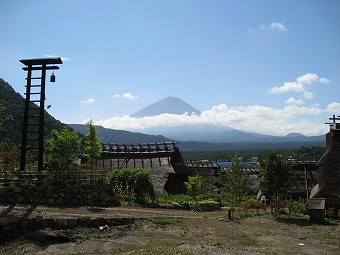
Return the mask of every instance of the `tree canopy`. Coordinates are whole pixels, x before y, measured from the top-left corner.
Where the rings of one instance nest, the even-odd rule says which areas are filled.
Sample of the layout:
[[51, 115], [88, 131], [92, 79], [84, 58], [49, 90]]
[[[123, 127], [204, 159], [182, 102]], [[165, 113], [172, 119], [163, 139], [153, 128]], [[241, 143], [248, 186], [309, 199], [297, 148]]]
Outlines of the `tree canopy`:
[[99, 157], [101, 155], [102, 147], [99, 141], [97, 129], [95, 125], [93, 123], [91, 119], [87, 124], [88, 126], [88, 133], [86, 134], [85, 141], [86, 146], [85, 151], [85, 155], [86, 157], [91, 159]]
[[246, 189], [248, 174], [243, 169], [240, 164], [239, 154], [236, 153], [233, 158], [231, 163], [231, 167], [227, 169], [224, 173], [221, 173], [218, 177], [218, 184], [223, 187], [223, 197], [225, 197], [230, 205], [239, 206], [243, 200], [246, 193]]
[[5, 102], [4, 100], [0, 100], [0, 129], [1, 129], [3, 124], [7, 121], [13, 119], [13, 117], [5, 112], [6, 108], [5, 106]]
[[283, 158], [280, 154], [275, 151], [270, 151], [267, 155], [265, 159], [261, 162], [260, 167], [260, 182], [264, 191], [268, 197], [275, 201], [278, 207], [278, 201], [287, 197], [288, 193], [291, 183], [291, 166], [289, 162]]
[[76, 157], [79, 154], [82, 140], [79, 136], [77, 132], [65, 126], [59, 133], [57, 130], [52, 130], [52, 137], [46, 140], [46, 153], [50, 158], [51, 160], [55, 160], [59, 161], [64, 169], [68, 167], [68, 166]]

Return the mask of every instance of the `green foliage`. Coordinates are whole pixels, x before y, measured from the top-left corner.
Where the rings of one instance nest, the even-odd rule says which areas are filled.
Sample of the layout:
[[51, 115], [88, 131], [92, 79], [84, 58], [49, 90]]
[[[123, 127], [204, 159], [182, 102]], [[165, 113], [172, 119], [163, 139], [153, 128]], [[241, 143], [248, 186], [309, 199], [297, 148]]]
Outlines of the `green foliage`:
[[10, 114], [9, 116], [5, 111], [6, 109], [5, 105], [5, 101], [4, 100], [0, 100], [0, 128], [1, 130], [2, 126], [6, 121], [14, 119], [13, 118]]
[[[3, 122], [3, 116], [12, 117], [9, 119], [7, 119], [0, 129], [0, 141], [5, 141], [7, 138], [9, 142], [17, 145], [20, 144], [21, 140], [22, 124], [23, 120], [24, 98], [18, 93], [6, 82], [0, 78], [0, 99], [5, 107], [0, 115], [0, 122]], [[45, 111], [45, 135], [46, 137], [50, 136], [52, 130], [55, 129], [59, 131], [66, 125], [57, 120], [50, 115]], [[32, 102], [31, 108], [37, 109], [39, 107]]]
[[218, 177], [218, 184], [223, 187], [222, 198], [226, 199], [227, 203], [232, 206], [239, 206], [243, 200], [246, 194], [246, 187], [248, 175], [247, 174], [240, 165], [239, 155], [237, 153], [233, 156], [231, 167], [226, 170], [225, 173], [220, 173]]
[[81, 140], [77, 132], [65, 126], [59, 133], [56, 129], [52, 131], [52, 137], [46, 140], [46, 153], [48, 157], [49, 163], [57, 168], [56, 170], [63, 170], [65, 171], [70, 170], [70, 166], [72, 165], [72, 162], [80, 152]]
[[8, 143], [6, 142], [2, 142], [0, 145], [0, 170], [3, 169], [1, 170], [11, 171], [15, 169], [17, 160], [18, 152], [18, 148], [17, 150], [16, 146], [12, 146]]
[[120, 200], [127, 202], [134, 202], [142, 204], [155, 199], [156, 193], [155, 195], [155, 190], [148, 171], [144, 169], [121, 169], [119, 170], [113, 170], [108, 173], [107, 180], [112, 187], [115, 193], [119, 196]]
[[251, 197], [241, 203], [240, 206], [245, 209], [258, 209], [262, 207], [262, 205], [260, 201], [253, 197]]
[[289, 162], [281, 157], [276, 151], [271, 151], [273, 152], [268, 153], [265, 159], [261, 162], [260, 169], [260, 175], [259, 180], [267, 196], [271, 197], [272, 201], [276, 202], [275, 203], [275, 207], [277, 210], [280, 206], [279, 201], [286, 198], [291, 184], [291, 178], [290, 180], [291, 172], [291, 166]]
[[189, 227], [183, 223], [176, 219], [164, 217], [156, 217], [158, 218], [153, 218], [152, 221], [157, 227], [162, 228], [163, 228], [168, 225], [173, 225], [179, 227], [184, 230], [187, 231], [189, 230]]
[[157, 194], [157, 202], [163, 204], [167, 204], [184, 209], [189, 209], [193, 211], [209, 211], [216, 210], [218, 203], [217, 203], [212, 199], [192, 200], [194, 199], [190, 196], [186, 194], [164, 195]]
[[301, 198], [298, 200], [291, 200], [287, 201], [286, 205], [288, 209], [290, 214], [292, 213], [295, 214], [307, 214], [308, 211], [305, 200]]
[[102, 149], [102, 147], [97, 136], [98, 134], [96, 126], [93, 123], [91, 119], [88, 123], [87, 122], [89, 132], [86, 134], [85, 141], [86, 146], [85, 151], [85, 156], [91, 159], [91, 168], [92, 166], [92, 159], [95, 158], [100, 157]]
[[189, 195], [195, 200], [206, 197], [207, 191], [207, 185], [206, 180], [204, 177], [200, 176], [196, 175], [198, 176], [189, 176], [188, 178], [188, 182], [184, 182], [184, 183]]
[[159, 194], [157, 196], [157, 202], [160, 203], [164, 203], [172, 205], [180, 205], [187, 204], [191, 202], [192, 202], [192, 197], [186, 194], [178, 194], [170, 195], [172, 194], [167, 195], [163, 195]]

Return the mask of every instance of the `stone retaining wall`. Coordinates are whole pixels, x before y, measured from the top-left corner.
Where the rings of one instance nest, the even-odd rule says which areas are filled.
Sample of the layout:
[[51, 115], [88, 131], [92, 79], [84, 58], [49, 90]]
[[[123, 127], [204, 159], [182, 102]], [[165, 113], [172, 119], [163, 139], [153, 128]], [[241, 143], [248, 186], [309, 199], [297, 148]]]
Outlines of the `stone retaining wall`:
[[88, 185], [76, 185], [66, 184], [62, 187], [45, 185], [39, 186], [34, 185], [32, 186], [25, 186], [10, 188], [11, 187], [0, 188], [0, 204], [31, 204], [57, 206], [74, 206], [78, 205], [99, 206], [115, 206], [121, 204], [113, 193], [109, 185], [105, 184]]

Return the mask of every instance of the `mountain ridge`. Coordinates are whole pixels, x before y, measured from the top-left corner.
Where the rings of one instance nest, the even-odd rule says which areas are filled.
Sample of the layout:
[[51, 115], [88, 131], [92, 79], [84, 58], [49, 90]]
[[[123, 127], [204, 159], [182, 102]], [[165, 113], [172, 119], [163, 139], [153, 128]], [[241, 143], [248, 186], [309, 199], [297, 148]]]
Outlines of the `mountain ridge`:
[[[318, 146], [325, 147], [325, 141], [286, 141], [283, 140], [278, 142], [274, 142], [269, 140], [265, 142], [258, 142], [244, 141], [240, 142], [218, 143], [209, 142], [191, 141], [182, 141], [173, 139], [160, 135], [157, 136], [153, 135], [149, 135], [141, 133], [122, 130], [116, 130], [105, 128], [101, 126], [97, 126], [98, 136], [102, 138], [100, 142], [107, 143], [122, 143], [129, 144], [164, 142], [176, 142], [181, 151], [210, 151], [233, 150], [243, 150], [276, 149], [289, 149], [298, 148], [302, 146]], [[69, 124], [71, 128], [83, 134], [88, 132], [86, 124]]]
[[[0, 78], [0, 100], [4, 101], [6, 109], [4, 113], [10, 116], [12, 116], [12, 120], [7, 121], [0, 130], [0, 141], [8, 141], [15, 144], [19, 144], [21, 141], [22, 124], [23, 120], [24, 104], [24, 98], [17, 92], [13, 89], [11, 85], [4, 80]], [[45, 112], [45, 136], [49, 135], [54, 128], [59, 131], [66, 125], [57, 120], [46, 111]], [[39, 108], [35, 104], [31, 106], [34, 108]]]
[[175, 114], [180, 115], [186, 113], [192, 114], [193, 113], [197, 114], [197, 115], [201, 113], [200, 111], [193, 107], [192, 106], [181, 99], [177, 97], [168, 96], [150, 105], [145, 107], [138, 111], [130, 115], [130, 117], [134, 117], [136, 118], [150, 116], [154, 116], [167, 113], [170, 114]]

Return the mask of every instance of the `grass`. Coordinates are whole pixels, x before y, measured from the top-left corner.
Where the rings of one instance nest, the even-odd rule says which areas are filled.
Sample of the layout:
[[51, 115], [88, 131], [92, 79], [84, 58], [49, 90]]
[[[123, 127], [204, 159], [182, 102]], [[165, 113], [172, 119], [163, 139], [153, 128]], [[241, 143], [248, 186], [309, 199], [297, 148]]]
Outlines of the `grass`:
[[[158, 244], [154, 243], [156, 244], [150, 244], [146, 245], [143, 247], [130, 252], [129, 253], [129, 254], [134, 255], [160, 255], [158, 254], [167, 255], [174, 255], [172, 254], [181, 255], [193, 255], [194, 253], [190, 251], [183, 251], [176, 246], [178, 245], [172, 244]], [[117, 255], [123, 253], [114, 253], [112, 255]]]
[[184, 194], [179, 194], [173, 195], [169, 194], [169, 195], [158, 194], [157, 197], [158, 204], [159, 203], [164, 203], [168, 204], [175, 205], [187, 204], [192, 202], [192, 198], [188, 195]]
[[5, 252], [0, 254], [19, 254], [36, 255], [37, 253], [37, 251], [32, 247], [26, 246], [30, 244], [29, 243], [27, 240], [24, 240], [20, 238], [15, 240], [14, 240], [1, 247], [0, 251], [1, 251]]
[[92, 238], [109, 238], [115, 236], [115, 234], [109, 230], [90, 229], [84, 228], [82, 228], [80, 232], [81, 237], [87, 240], [91, 239]]
[[165, 226], [170, 225], [176, 226], [180, 228], [185, 231], [189, 231], [189, 227], [183, 223], [176, 219], [164, 217], [159, 217], [152, 219], [152, 221], [156, 226], [160, 228], [164, 228]]
[[247, 237], [247, 234], [243, 232], [242, 232], [239, 234], [240, 238], [244, 238]]
[[215, 241], [211, 244], [214, 246], [218, 247], [222, 247], [226, 246], [226, 243], [222, 240], [218, 240], [216, 241]]
[[158, 194], [157, 197], [157, 202], [160, 203], [168, 204], [173, 205], [180, 205], [192, 207], [194, 210], [195, 208], [193, 207], [206, 204], [214, 204], [215, 202], [214, 200], [210, 199], [203, 199], [195, 201], [194, 202], [193, 198], [186, 194], [182, 194], [168, 195]]

